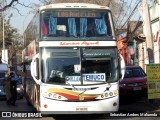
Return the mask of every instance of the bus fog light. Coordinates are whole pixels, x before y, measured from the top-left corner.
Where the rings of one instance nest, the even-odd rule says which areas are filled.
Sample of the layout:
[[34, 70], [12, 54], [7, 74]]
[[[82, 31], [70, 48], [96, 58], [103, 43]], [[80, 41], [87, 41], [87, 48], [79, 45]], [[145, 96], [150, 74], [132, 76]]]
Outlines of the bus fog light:
[[46, 104], [45, 103], [44, 108], [48, 108], [48, 105]]
[[117, 103], [115, 102], [114, 101], [113, 106], [117, 106]]

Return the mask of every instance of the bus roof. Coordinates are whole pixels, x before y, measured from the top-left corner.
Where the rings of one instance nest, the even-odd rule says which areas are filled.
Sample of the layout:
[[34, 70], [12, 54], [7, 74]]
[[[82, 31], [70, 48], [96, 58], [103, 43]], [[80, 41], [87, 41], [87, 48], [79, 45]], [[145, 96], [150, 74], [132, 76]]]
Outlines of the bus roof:
[[54, 4], [47, 5], [45, 6], [41, 6], [39, 9], [40, 11], [46, 9], [52, 9], [56, 8], [54, 9], [63, 8], [61, 9], [66, 8], [76, 8], [77, 10], [77, 8], [81, 9], [85, 9], [83, 8], [88, 9], [105, 9], [110, 10], [109, 7], [105, 6], [98, 5], [96, 4], [82, 3], [56, 3]]

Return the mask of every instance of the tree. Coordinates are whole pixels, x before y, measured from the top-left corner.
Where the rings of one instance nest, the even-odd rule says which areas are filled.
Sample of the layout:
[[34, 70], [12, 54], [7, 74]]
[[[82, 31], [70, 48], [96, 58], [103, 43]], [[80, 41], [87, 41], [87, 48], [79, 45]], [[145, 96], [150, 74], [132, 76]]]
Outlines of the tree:
[[[21, 38], [20, 34], [18, 34], [17, 29], [13, 28], [10, 24], [10, 19], [11, 21], [12, 13], [9, 17], [8, 15], [8, 18], [4, 19], [4, 33], [5, 49], [8, 49], [9, 53], [8, 51], [9, 55], [8, 55], [9, 57], [8, 62], [10, 63], [8, 64], [12, 66], [12, 61], [14, 56], [17, 56], [15, 57], [19, 60], [18, 61], [22, 58], [21, 57], [16, 55], [17, 53], [21, 53], [22, 45], [22, 41], [21, 43], [22, 37]], [[3, 17], [1, 17], [0, 22], [1, 20], [0, 24], [1, 22], [0, 27], [0, 51], [2, 51], [3, 39]]]
[[15, 2], [18, 2], [18, 0], [12, 0], [7, 4], [3, 6], [2, 2], [3, 4], [3, 0], [1, 0], [1, 6], [0, 4], [1, 9], [0, 7], [0, 12], [4, 11], [8, 8], [12, 6]]

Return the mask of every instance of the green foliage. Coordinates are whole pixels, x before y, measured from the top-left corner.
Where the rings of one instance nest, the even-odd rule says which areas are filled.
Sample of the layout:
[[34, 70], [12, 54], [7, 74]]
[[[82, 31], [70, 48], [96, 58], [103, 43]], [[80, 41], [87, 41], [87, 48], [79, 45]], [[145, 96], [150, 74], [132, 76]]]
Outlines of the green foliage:
[[[10, 15], [7, 19], [7, 21], [5, 18], [4, 23], [4, 33], [5, 47], [7, 48], [14, 43], [18, 41], [20, 40], [16, 38], [19, 38], [20, 35], [17, 33], [17, 29], [13, 28], [10, 23], [10, 22], [12, 15]], [[0, 28], [0, 48], [2, 48], [3, 42], [3, 19], [1, 16], [0, 23], [1, 21]]]
[[[22, 54], [21, 53], [22, 51], [22, 36], [20, 36], [20, 35], [17, 30], [18, 29], [13, 28], [10, 23], [10, 22], [12, 15], [12, 14], [10, 15], [6, 18], [5, 16], [4, 23], [4, 37], [5, 45], [5, 49], [8, 49], [9, 50], [8, 54], [9, 52], [9, 65], [12, 61], [13, 56], [15, 56], [17, 54]], [[0, 21], [0, 53], [3, 47], [3, 19], [1, 16]], [[20, 57], [17, 56], [18, 61], [21, 61], [21, 55], [20, 56]]]

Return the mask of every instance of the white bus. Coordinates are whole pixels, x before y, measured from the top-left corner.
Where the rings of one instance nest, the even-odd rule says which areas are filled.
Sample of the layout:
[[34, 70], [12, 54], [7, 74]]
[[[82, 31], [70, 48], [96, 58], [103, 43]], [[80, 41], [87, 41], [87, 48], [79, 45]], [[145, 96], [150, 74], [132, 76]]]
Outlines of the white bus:
[[32, 20], [25, 31], [25, 42], [28, 46], [23, 51], [23, 70], [25, 76], [23, 80], [25, 94], [27, 101], [33, 105], [37, 110], [47, 114], [78, 114], [101, 113], [106, 113], [118, 111], [119, 105], [119, 71], [117, 44], [111, 11], [108, 7], [93, 4], [75, 3], [60, 3], [58, 4], [53, 4], [40, 7], [37, 13]]

